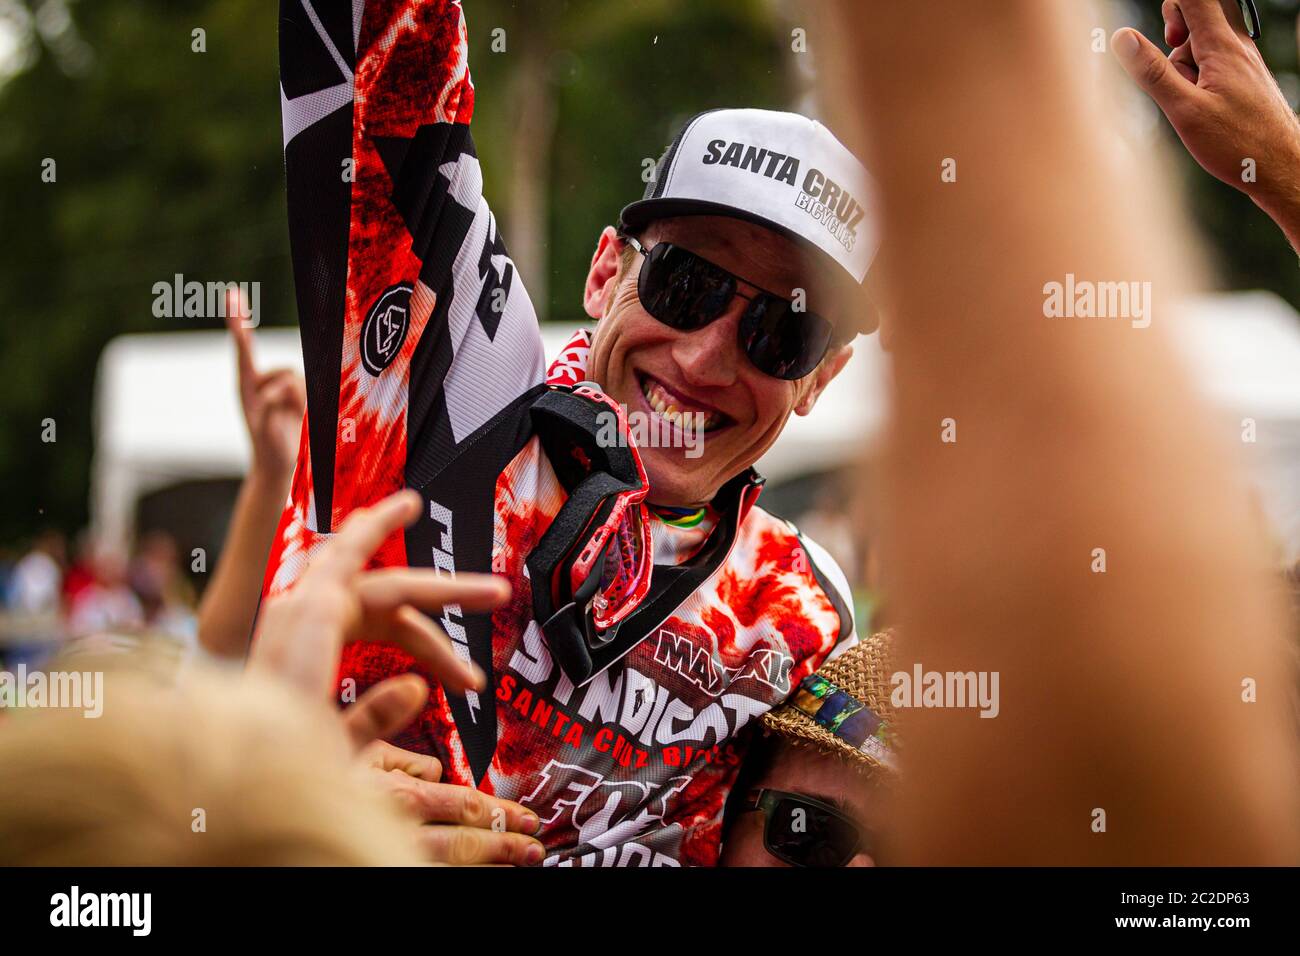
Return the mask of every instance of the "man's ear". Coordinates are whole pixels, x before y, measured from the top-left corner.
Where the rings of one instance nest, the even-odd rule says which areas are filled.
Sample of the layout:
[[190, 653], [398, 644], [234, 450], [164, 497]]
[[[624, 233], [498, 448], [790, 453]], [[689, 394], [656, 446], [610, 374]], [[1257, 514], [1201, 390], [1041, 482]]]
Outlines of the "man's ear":
[[607, 226], [601, 233], [589, 270], [584, 289], [584, 308], [589, 317], [598, 320], [602, 318], [618, 272], [619, 260], [623, 245], [613, 226]]
[[794, 412], [801, 416], [806, 416], [811, 412], [821, 394], [829, 384], [842, 370], [853, 353], [852, 344], [845, 344], [833, 354], [824, 359], [812, 376], [812, 382], [808, 391], [795, 407]]

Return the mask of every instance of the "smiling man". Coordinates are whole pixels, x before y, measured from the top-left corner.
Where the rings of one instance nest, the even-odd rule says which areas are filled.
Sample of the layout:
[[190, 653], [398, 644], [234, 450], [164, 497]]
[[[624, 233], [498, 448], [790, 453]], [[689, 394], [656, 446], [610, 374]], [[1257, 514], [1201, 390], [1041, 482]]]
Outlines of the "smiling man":
[[[652, 485], [652, 501], [697, 506], [708, 503], [726, 481], [745, 470], [775, 442], [791, 413], [805, 415], [851, 355], [847, 330], [836, 340], [833, 326], [817, 327], [817, 317], [787, 309], [785, 302], [764, 307], [785, 313], [778, 319], [750, 315], [758, 286], [782, 290], [783, 299], [832, 285], [815, 272], [817, 264], [798, 242], [768, 226], [716, 214], [680, 215], [651, 220], [659, 201], [652, 199], [630, 206], [623, 216], [643, 225], [638, 237], [623, 241], [612, 227], [603, 232], [587, 281], [584, 307], [598, 321], [587, 373], [626, 409], [673, 418], [683, 413], [699, 432], [704, 454], [695, 462], [662, 442], [638, 449]], [[715, 302], [676, 302], [695, 280]], [[641, 298], [642, 272], [646, 283], [662, 282], [665, 288], [648, 300]], [[752, 277], [737, 284], [735, 295], [723, 302], [729, 275]], [[743, 113], [779, 122], [808, 121], [785, 114]], [[750, 325], [767, 320], [773, 328], [751, 331]], [[668, 209], [689, 208], [665, 199]], [[709, 308], [719, 310], [716, 320], [708, 321]], [[694, 279], [691, 269], [703, 270], [704, 278]], [[789, 341], [792, 359], [781, 354]], [[745, 349], [755, 350], [756, 362]]]
[[[430, 851], [438, 859], [579, 865], [713, 865], [719, 856], [722, 811], [743, 755], [737, 733], [791, 694], [805, 676], [855, 641], [847, 584], [827, 554], [788, 523], [754, 506], [763, 482], [750, 466], [773, 444], [791, 414], [807, 414], [852, 353], [848, 343], [865, 323], [830, 306], [830, 288], [861, 284], [875, 250], [866, 171], [825, 127], [798, 115], [758, 110], [716, 110], [691, 119], [659, 162], [651, 188], [600, 235], [583, 300], [596, 332], [578, 331], [546, 372], [536, 317], [481, 191], [482, 177], [468, 127], [476, 96], [467, 71], [464, 13], [456, 2], [282, 0], [282, 94], [291, 240], [308, 386], [308, 409], [297, 470], [266, 578], [270, 594], [291, 587], [315, 551], [351, 511], [408, 486], [424, 497], [422, 519], [379, 549], [377, 564], [495, 572], [512, 581], [512, 601], [489, 616], [447, 607], [438, 619], [459, 654], [483, 670], [483, 686], [460, 697], [437, 688], [420, 716], [378, 760], [384, 779], [431, 823]], [[392, 646], [350, 644], [340, 674], [344, 702], [415, 663]]]

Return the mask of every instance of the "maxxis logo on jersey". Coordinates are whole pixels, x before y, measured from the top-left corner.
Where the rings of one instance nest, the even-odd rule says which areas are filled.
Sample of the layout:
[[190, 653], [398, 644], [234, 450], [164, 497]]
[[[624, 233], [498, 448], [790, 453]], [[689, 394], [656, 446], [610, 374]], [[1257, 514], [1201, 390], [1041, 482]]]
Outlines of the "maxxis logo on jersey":
[[364, 367], [372, 376], [378, 376], [392, 361], [403, 345], [409, 328], [409, 300], [414, 288], [408, 284], [397, 284], [386, 289], [373, 304], [363, 324], [360, 341], [361, 360]]

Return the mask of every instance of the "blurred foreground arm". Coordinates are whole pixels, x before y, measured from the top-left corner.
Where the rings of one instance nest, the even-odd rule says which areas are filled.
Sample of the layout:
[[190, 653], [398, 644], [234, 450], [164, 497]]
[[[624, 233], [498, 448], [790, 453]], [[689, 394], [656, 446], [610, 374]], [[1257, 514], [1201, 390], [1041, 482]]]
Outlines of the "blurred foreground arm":
[[[1197, 260], [1182, 250], [1160, 198], [1138, 188], [1136, 172], [1118, 165], [1111, 119], [1099, 107], [1086, 5], [1060, 0], [1002, 0], [994, 5], [940, 0], [928, 6], [923, 29], [901, 23], [892, 5], [842, 3], [851, 52], [847, 94], [861, 109], [882, 194], [896, 383], [887, 556], [901, 627], [900, 661], [930, 670], [1000, 672], [1000, 712], [994, 720], [956, 709], [908, 710], [899, 731], [906, 741], [900, 841], [904, 861], [918, 863], [1202, 864], [1293, 863], [1297, 860], [1297, 762], [1290, 708], [1294, 680], [1245, 489], [1230, 471], [1228, 437], [1214, 434], [1164, 336], [1176, 292], [1170, 274], [1196, 274]], [[1097, 282], [1150, 283], [1144, 318], [1048, 318], [1045, 287], [1069, 276]], [[1258, 703], [1242, 702], [1246, 678], [1257, 682]], [[945, 159], [956, 160], [956, 181], [940, 179]], [[954, 422], [957, 441], [940, 441], [945, 418]], [[1093, 572], [1103, 548], [1106, 572]]]
[[1165, 41], [1173, 48], [1167, 57], [1135, 29], [1122, 29], [1115, 34], [1111, 47], [1130, 76], [1160, 107], [1194, 158], [1209, 173], [1247, 194], [1282, 228], [1294, 248], [1300, 254], [1300, 124], [1247, 31], [1236, 0], [1164, 0]]

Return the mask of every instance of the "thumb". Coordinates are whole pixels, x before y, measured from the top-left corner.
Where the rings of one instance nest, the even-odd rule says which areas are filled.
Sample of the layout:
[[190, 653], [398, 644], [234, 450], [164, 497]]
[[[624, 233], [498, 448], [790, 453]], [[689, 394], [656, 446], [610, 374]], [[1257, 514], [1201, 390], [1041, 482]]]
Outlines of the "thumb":
[[1111, 40], [1111, 48], [1131, 79], [1153, 99], [1168, 117], [1198, 92], [1196, 85], [1178, 72], [1164, 54], [1138, 31], [1129, 27], [1116, 31]]
[[342, 716], [345, 729], [354, 747], [361, 748], [373, 740], [385, 738], [407, 726], [419, 713], [429, 696], [429, 686], [417, 675], [408, 673], [381, 682], [367, 691], [351, 706], [346, 709]]

